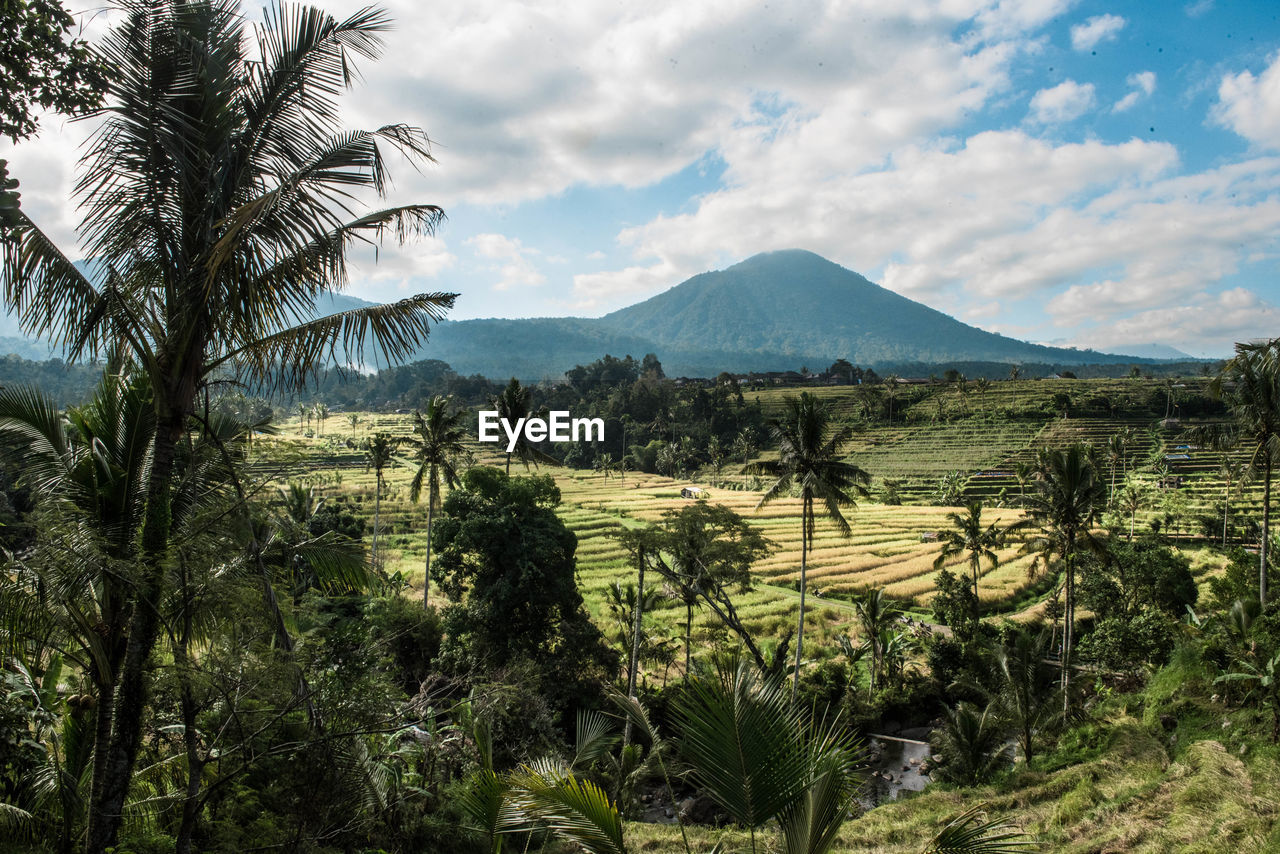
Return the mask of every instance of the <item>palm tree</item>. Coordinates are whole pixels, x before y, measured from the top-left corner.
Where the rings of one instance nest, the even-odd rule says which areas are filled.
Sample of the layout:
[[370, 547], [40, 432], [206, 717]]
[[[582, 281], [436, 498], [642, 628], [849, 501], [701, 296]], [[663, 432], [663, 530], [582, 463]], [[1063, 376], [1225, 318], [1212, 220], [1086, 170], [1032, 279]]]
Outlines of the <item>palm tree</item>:
[[414, 411], [414, 435], [400, 441], [408, 446], [418, 467], [410, 486], [410, 500], [417, 504], [425, 481], [428, 493], [427, 539], [424, 578], [424, 609], [429, 605], [429, 578], [431, 555], [431, 536], [434, 513], [441, 505], [441, 474], [449, 488], [456, 488], [458, 481], [458, 463], [469, 460], [470, 456], [465, 444], [466, 428], [464, 424], [465, 413], [462, 409], [451, 412], [451, 398], [436, 394], [427, 404], [425, 414]]
[[745, 661], [711, 676], [698, 676], [676, 702], [675, 716], [683, 734], [682, 753], [690, 765], [692, 781], [739, 824], [750, 829], [753, 852], [757, 846], [756, 831], [774, 819], [778, 822], [784, 854], [823, 854], [831, 849], [858, 787], [857, 768], [858, 746], [836, 720], [814, 721], [794, 701], [789, 702], [781, 680], [761, 676]]
[[888, 636], [887, 632], [902, 611], [901, 606], [884, 594], [882, 589], [874, 588], [865, 591], [853, 600], [860, 627], [860, 633], [872, 658], [869, 676], [871, 693], [875, 692], [879, 675], [884, 668], [884, 641]]
[[974, 384], [976, 389], [979, 393], [984, 411], [986, 407], [985, 402], [986, 395], [990, 388], [991, 383], [989, 379], [985, 377], [979, 377]]
[[379, 431], [371, 438], [366, 454], [366, 470], [373, 469], [375, 476], [375, 510], [371, 554], [371, 562], [376, 572], [379, 567], [378, 543], [380, 530], [380, 505], [384, 484], [384, 471], [392, 461], [395, 444], [388, 434]]
[[1130, 525], [1128, 538], [1131, 542], [1134, 537], [1136, 521], [1136, 514], [1146, 503], [1149, 496], [1148, 491], [1135, 477], [1128, 477], [1119, 491], [1113, 494], [1112, 499], [1116, 508], [1123, 512], [1127, 512], [1130, 517]]
[[317, 425], [317, 435], [323, 435], [323, 431], [324, 423], [327, 419], [330, 413], [329, 408], [324, 402], [315, 404], [313, 409]]
[[1217, 446], [1223, 449], [1243, 444], [1250, 448], [1249, 471], [1252, 476], [1261, 476], [1263, 483], [1263, 510], [1260, 544], [1259, 603], [1266, 611], [1271, 485], [1274, 466], [1280, 458], [1280, 338], [1254, 344], [1236, 344], [1236, 355], [1225, 364], [1221, 372], [1209, 385], [1212, 393], [1226, 401], [1233, 424], [1213, 437]]
[[309, 424], [311, 409], [305, 404], [300, 402], [297, 406], [299, 415], [299, 435], [303, 434], [306, 428]]
[[1021, 375], [1021, 367], [1017, 365], [1011, 365], [1008, 376], [1010, 381], [1017, 381]]
[[380, 196], [387, 186], [386, 152], [398, 152], [417, 162], [431, 159], [426, 133], [399, 123], [366, 132], [340, 133], [337, 95], [353, 81], [356, 61], [376, 56], [388, 21], [381, 11], [366, 8], [341, 21], [313, 8], [267, 8], [267, 23], [245, 38], [243, 21], [231, 0], [129, 4], [125, 18], [100, 44], [108, 73], [102, 123], [87, 148], [75, 192], [81, 201], [80, 248], [98, 273], [78, 269], [22, 211], [7, 235], [3, 265], [4, 298], [27, 333], [66, 348], [72, 361], [112, 351], [139, 365], [151, 391], [157, 423], [147, 484], [128, 646], [120, 672], [107, 786], [93, 805], [86, 849], [95, 854], [115, 844], [144, 717], [147, 660], [157, 640], [171, 530], [174, 459], [198, 397], [212, 373], [230, 369], [251, 380], [295, 388], [330, 356], [361, 354], [369, 337], [384, 356], [395, 361], [412, 353], [454, 298], [441, 292], [310, 320], [319, 297], [344, 285], [346, 252], [352, 241], [432, 232], [444, 214], [433, 205], [406, 205], [372, 213], [357, 212], [360, 190]]
[[[513, 377], [500, 395], [494, 398], [492, 402], [500, 417], [505, 420], [514, 427], [519, 421], [531, 415], [531, 390], [527, 387], [523, 387], [517, 379]], [[535, 465], [542, 463], [554, 464], [558, 461], [535, 448], [521, 431], [516, 440], [513, 452], [506, 452], [506, 472], [509, 476], [511, 459], [513, 453], [522, 461], [527, 469], [531, 460]]]
[[1223, 531], [1222, 546], [1226, 547], [1227, 543], [1228, 523], [1230, 511], [1230, 501], [1234, 493], [1239, 491], [1247, 482], [1249, 472], [1247, 464], [1241, 461], [1236, 461], [1224, 456], [1219, 468], [1219, 473], [1225, 481], [1224, 496]]
[[1005, 736], [996, 707], [992, 704], [979, 708], [967, 702], [960, 702], [953, 708], [945, 708], [943, 724], [931, 734], [930, 739], [935, 756], [935, 769], [931, 773], [942, 781], [971, 786], [984, 782], [1008, 763], [1008, 751], [1005, 745]]
[[1111, 435], [1108, 439], [1105, 451], [1106, 459], [1110, 469], [1110, 490], [1115, 493], [1117, 468], [1123, 468], [1126, 457], [1128, 444], [1124, 433], [1118, 432]]
[[357, 433], [357, 428], [360, 423], [360, 419], [358, 414], [353, 413], [346, 416], [351, 428], [353, 440]]
[[886, 395], [888, 403], [888, 422], [893, 423], [893, 406], [896, 399], [898, 382], [900, 378], [897, 374], [891, 373], [885, 376], [884, 381], [886, 385]]
[[997, 645], [986, 658], [987, 677], [983, 680], [987, 687], [971, 682], [964, 683], [992, 704], [1005, 724], [1012, 729], [1024, 759], [1029, 766], [1033, 758], [1038, 737], [1060, 725], [1064, 719], [1050, 664], [1046, 663], [1052, 638], [1045, 632], [1031, 634], [1023, 632], [1016, 635], [1011, 642]]
[[1075, 573], [1075, 554], [1081, 546], [1095, 549], [1101, 547], [1090, 530], [1104, 509], [1106, 501], [1106, 483], [1099, 478], [1090, 447], [1078, 443], [1064, 449], [1042, 448], [1038, 455], [1035, 489], [1028, 498], [1028, 522], [1039, 525], [1044, 535], [1024, 545], [1024, 552], [1037, 551], [1057, 554], [1065, 568], [1064, 642], [1062, 668], [1062, 685], [1064, 708], [1069, 699], [1071, 660], [1074, 639]]
[[982, 559], [986, 559], [993, 570], [999, 565], [999, 557], [994, 550], [1003, 544], [1003, 536], [996, 523], [983, 527], [981, 516], [983, 508], [981, 502], [975, 501], [967, 505], [965, 514], [949, 513], [947, 518], [951, 521], [954, 529], [942, 533], [942, 548], [934, 563], [934, 569], [940, 569], [951, 557], [967, 554], [973, 582], [974, 598], [974, 610], [973, 619], [975, 626], [979, 619], [978, 592], [978, 581]]
[[841, 459], [841, 448], [851, 439], [852, 431], [848, 425], [836, 428], [832, 423], [829, 411], [814, 397], [806, 392], [784, 401], [783, 415], [770, 421], [771, 433], [778, 445], [779, 459], [759, 461], [747, 467], [748, 471], [765, 475], [775, 479], [758, 503], [757, 508], [788, 494], [793, 487], [798, 487], [801, 501], [802, 543], [800, 578], [800, 602], [792, 692], [793, 700], [796, 695], [803, 652], [803, 638], [807, 584], [807, 555], [813, 539], [816, 518], [815, 501], [822, 502], [824, 517], [831, 521], [843, 536], [850, 536], [851, 529], [840, 508], [857, 506], [853, 496], [867, 497], [871, 476], [858, 466]]
[[53, 401], [34, 389], [10, 386], [0, 390], [0, 434], [8, 440], [0, 446], [21, 469], [45, 506], [66, 510], [74, 529], [67, 541], [89, 545], [72, 560], [51, 561], [58, 578], [41, 577], [36, 584], [29, 609], [14, 598], [0, 598], [13, 644], [12, 628], [27, 625], [46, 637], [58, 630], [81, 650], [80, 662], [96, 692], [91, 789], [91, 801], [105, 785], [119, 669], [125, 655], [130, 601], [128, 576], [119, 570], [136, 559], [136, 532], [143, 516], [143, 479], [156, 423], [147, 388], [139, 381], [105, 376], [89, 404], [61, 415]]

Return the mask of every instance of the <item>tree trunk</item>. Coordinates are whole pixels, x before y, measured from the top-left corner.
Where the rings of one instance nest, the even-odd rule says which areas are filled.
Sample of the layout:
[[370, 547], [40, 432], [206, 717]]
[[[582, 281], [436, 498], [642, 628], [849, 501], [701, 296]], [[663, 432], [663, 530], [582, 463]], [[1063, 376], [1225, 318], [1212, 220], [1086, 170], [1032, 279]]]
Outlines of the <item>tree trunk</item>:
[[1075, 602], [1073, 553], [1070, 544], [1073, 540], [1073, 536], [1069, 539], [1065, 558], [1067, 570], [1064, 613], [1062, 671], [1061, 675], [1061, 686], [1063, 694], [1063, 711], [1067, 711], [1069, 707], [1069, 694], [1071, 674], [1071, 658], [1073, 649], [1074, 631], [1074, 608]]
[[146, 511], [141, 540], [141, 572], [124, 657], [115, 692], [112, 735], [103, 769], [102, 786], [95, 803], [90, 804], [86, 846], [86, 854], [103, 854], [116, 844], [134, 763], [141, 741], [141, 731], [147, 698], [146, 666], [159, 634], [159, 609], [164, 587], [164, 563], [171, 523], [171, 484], [177, 443], [185, 428], [185, 408], [165, 413], [159, 420], [147, 492]]
[[[636, 690], [642, 624], [644, 595], [645, 557], [643, 549], [638, 549], [637, 556], [638, 581], [636, 599], [633, 618], [633, 632], [628, 673], [627, 696], [632, 699], [636, 699]], [[632, 722], [628, 714], [624, 727], [623, 746], [626, 747], [630, 742]]]
[[980, 605], [978, 595], [979, 563], [975, 560], [971, 567], [973, 576], [973, 591], [974, 595], [973, 612], [973, 621], [975, 632], [980, 620]]
[[1222, 546], [1225, 550], [1227, 543], [1229, 508], [1230, 484], [1229, 482], [1224, 497], [1223, 537], [1222, 542]]
[[1265, 612], [1267, 603], [1267, 572], [1269, 537], [1270, 500], [1272, 469], [1272, 461], [1269, 451], [1266, 451], [1267, 455], [1264, 486], [1263, 517], [1260, 548], [1259, 597], [1261, 610]]
[[431, 535], [433, 522], [434, 506], [437, 499], [437, 494], [434, 488], [430, 492], [429, 497], [429, 501], [427, 525], [427, 536], [426, 553], [424, 575], [424, 610], [429, 609], [429, 592], [430, 580], [429, 576], [431, 557]]
[[805, 496], [802, 502], [802, 551], [800, 577], [800, 599], [795, 661], [793, 670], [792, 705], [796, 703], [798, 696], [798, 684], [803, 650], [807, 581], [808, 521], [812, 512], [810, 497]]
[[197, 727], [197, 706], [191, 683], [191, 665], [188, 646], [191, 629], [190, 601], [184, 609], [183, 637], [175, 651], [175, 661], [178, 677], [181, 683], [180, 706], [183, 723], [183, 738], [187, 762], [187, 783], [181, 821], [175, 844], [175, 854], [190, 854], [201, 807], [200, 792], [204, 762], [200, 754], [199, 737]]
[[688, 681], [690, 670], [691, 657], [690, 653], [692, 612], [693, 606], [691, 602], [686, 602], [686, 622], [685, 631], [686, 649], [685, 662], [684, 681]]
[[633, 618], [633, 634], [630, 655], [627, 695], [634, 698], [636, 684], [638, 680], [638, 665], [641, 642], [645, 575], [645, 558], [643, 550], [639, 550], [638, 559], [638, 574], [637, 595]]
[[381, 476], [380, 469], [375, 475], [375, 512], [374, 527], [372, 543], [372, 563], [374, 571], [379, 573], [378, 554], [378, 545], [380, 522]]

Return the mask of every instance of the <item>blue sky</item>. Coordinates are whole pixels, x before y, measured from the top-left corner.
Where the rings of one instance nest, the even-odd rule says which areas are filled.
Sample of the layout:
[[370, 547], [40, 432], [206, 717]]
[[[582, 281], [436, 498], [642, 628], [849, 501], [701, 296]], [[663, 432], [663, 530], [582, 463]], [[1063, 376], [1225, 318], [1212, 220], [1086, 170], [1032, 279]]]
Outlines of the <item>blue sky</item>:
[[[363, 258], [349, 290], [383, 301], [430, 289], [460, 292], [455, 317], [597, 315], [651, 296], [691, 276], [773, 248], [809, 248], [896, 291], [980, 327], [1029, 340], [1108, 348], [1158, 341], [1196, 355], [1223, 355], [1237, 339], [1280, 335], [1280, 6], [1273, 2], [1072, 2], [1068, 0], [902, 0], [898, 2], [773, 2], [517, 3], [495, 0], [429, 5], [396, 0], [386, 5], [396, 21], [381, 62], [363, 66], [364, 82], [346, 103], [352, 126], [404, 121], [425, 127], [437, 144], [437, 164], [420, 174], [400, 169], [392, 201], [429, 201], [445, 206], [450, 220], [434, 239]], [[13, 172], [23, 180], [24, 206], [65, 242], [74, 240], [75, 213], [67, 203], [81, 127], [51, 120], [38, 141], [10, 153]], [[321, 5], [342, 16], [360, 5], [345, 0]]]

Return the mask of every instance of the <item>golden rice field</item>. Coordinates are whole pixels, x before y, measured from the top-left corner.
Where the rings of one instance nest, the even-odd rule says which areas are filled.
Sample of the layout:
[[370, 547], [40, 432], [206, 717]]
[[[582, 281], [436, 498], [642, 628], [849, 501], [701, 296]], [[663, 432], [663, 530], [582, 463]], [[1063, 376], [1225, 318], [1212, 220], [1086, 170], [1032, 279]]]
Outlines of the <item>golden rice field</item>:
[[[542, 472], [554, 476], [562, 492], [561, 518], [579, 537], [577, 556], [580, 587], [592, 613], [605, 631], [613, 632], [605, 595], [612, 583], [634, 580], [634, 571], [613, 535], [624, 527], [652, 522], [690, 503], [679, 495], [682, 486], [695, 485], [708, 489], [708, 500], [736, 510], [776, 545], [774, 552], [755, 566], [755, 587], [734, 597], [741, 617], [756, 635], [767, 640], [793, 625], [797, 614], [800, 549], [799, 499], [783, 499], [758, 508], [761, 491], [711, 488], [706, 481], [683, 481], [637, 472], [606, 478], [593, 472], [543, 466]], [[811, 606], [805, 632], [818, 639], [850, 629], [854, 615], [848, 597], [861, 589], [881, 587], [894, 598], [926, 611], [933, 588], [934, 560], [941, 546], [934, 542], [922, 542], [922, 534], [947, 528], [950, 508], [926, 506], [887, 506], [866, 502], [847, 512], [852, 536], [842, 538], [831, 524], [820, 521], [809, 559]], [[275, 441], [276, 457], [306, 460], [305, 477], [330, 496], [347, 495], [370, 521], [368, 537], [372, 532], [373, 472], [364, 470], [361, 452], [343, 447], [344, 441], [378, 430], [401, 434], [408, 432], [408, 417], [381, 415], [352, 429], [345, 419], [329, 418], [323, 438], [302, 438], [295, 423], [287, 423]], [[411, 595], [421, 596], [425, 550], [425, 506], [408, 502], [408, 484], [413, 472], [406, 460], [386, 473], [388, 486], [382, 502], [380, 552], [387, 573], [401, 572], [411, 583]], [[982, 600], [998, 610], [1027, 590], [1030, 557], [1017, 555], [1017, 545], [1002, 549], [998, 568], [984, 568], [979, 590]], [[684, 607], [671, 600], [656, 615], [660, 631], [677, 638], [683, 631]], [[718, 619], [708, 611], [695, 612], [695, 643], [704, 642], [717, 631]], [[990, 520], [1007, 524], [1019, 517], [1018, 511], [990, 509]], [[480, 461], [500, 465], [502, 458], [486, 445]], [[289, 446], [298, 453], [281, 454]]]

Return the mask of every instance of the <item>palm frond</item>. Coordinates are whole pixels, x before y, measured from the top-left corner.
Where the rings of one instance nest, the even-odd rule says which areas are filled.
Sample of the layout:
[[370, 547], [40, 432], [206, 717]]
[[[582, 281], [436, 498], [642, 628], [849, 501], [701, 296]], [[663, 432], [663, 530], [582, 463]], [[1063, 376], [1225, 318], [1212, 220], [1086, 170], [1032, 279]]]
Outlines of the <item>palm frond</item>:
[[428, 336], [430, 322], [442, 320], [444, 311], [452, 307], [456, 294], [426, 293], [389, 304], [365, 307], [322, 317], [267, 336], [228, 353], [213, 363], [213, 367], [228, 362], [240, 362], [251, 376], [267, 379], [275, 367], [286, 366], [281, 380], [290, 385], [297, 385], [319, 366], [323, 359], [358, 358], [371, 338], [382, 356], [393, 361], [399, 361], [411, 354], [419, 343]]
[[626, 854], [621, 814], [604, 791], [598, 785], [568, 773], [548, 762], [538, 762], [520, 769], [512, 774], [513, 795], [523, 812], [556, 833], [571, 840], [591, 854]]
[[705, 678], [693, 679], [675, 709], [682, 733], [682, 752], [692, 767], [695, 783], [744, 826], [757, 828], [792, 805], [807, 787], [809, 764], [799, 736], [803, 728], [801, 718], [777, 680], [759, 678], [748, 662], [743, 661], [730, 673], [722, 673], [718, 679]]
[[570, 767], [574, 769], [583, 769], [607, 754], [619, 739], [613, 722], [602, 713], [592, 710], [579, 710], [576, 721], [575, 753]]
[[948, 822], [926, 847], [924, 854], [1010, 854], [1042, 847], [1037, 841], [1025, 838], [1026, 834], [1008, 824], [995, 820], [983, 821], [982, 808], [979, 804], [965, 811]]

